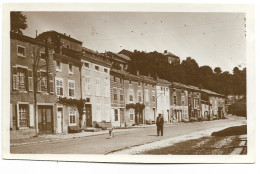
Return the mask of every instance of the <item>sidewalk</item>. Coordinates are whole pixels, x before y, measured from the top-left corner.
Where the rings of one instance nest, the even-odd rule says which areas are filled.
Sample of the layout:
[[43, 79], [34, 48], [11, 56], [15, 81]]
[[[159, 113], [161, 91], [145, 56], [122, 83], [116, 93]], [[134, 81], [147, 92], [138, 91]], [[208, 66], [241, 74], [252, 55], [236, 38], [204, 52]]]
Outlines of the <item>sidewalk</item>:
[[[66, 134], [44, 134], [40, 135], [37, 137], [26, 138], [20, 139], [15, 139], [10, 141], [10, 146], [12, 147], [22, 145], [33, 144], [45, 142], [56, 142], [68, 139], [73, 139], [77, 138], [93, 136], [100, 135], [108, 134], [108, 130], [101, 130], [103, 131], [93, 132], [85, 132]], [[139, 128], [154, 127], [155, 127], [155, 124], [151, 125], [138, 125], [131, 127], [114, 129], [113, 132], [116, 133], [124, 132], [135, 131], [139, 129]], [[168, 125], [167, 123], [166, 125]]]

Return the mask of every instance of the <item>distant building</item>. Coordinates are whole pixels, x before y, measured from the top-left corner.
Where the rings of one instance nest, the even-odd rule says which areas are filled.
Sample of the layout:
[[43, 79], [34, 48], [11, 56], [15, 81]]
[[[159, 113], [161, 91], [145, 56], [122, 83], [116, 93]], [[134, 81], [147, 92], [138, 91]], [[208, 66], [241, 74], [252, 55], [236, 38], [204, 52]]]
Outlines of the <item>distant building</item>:
[[109, 57], [109, 59], [112, 63], [110, 74], [110, 86], [111, 110], [112, 122], [113, 126], [121, 127], [125, 127], [126, 124], [125, 119], [125, 95], [124, 87], [125, 79], [125, 75], [128, 63], [131, 59], [129, 57], [124, 55], [111, 52], [106, 52], [108, 53], [104, 53]]
[[161, 114], [163, 115], [165, 123], [170, 121], [170, 87], [171, 83], [169, 81], [162, 79], [157, 78], [156, 91], [156, 115]]

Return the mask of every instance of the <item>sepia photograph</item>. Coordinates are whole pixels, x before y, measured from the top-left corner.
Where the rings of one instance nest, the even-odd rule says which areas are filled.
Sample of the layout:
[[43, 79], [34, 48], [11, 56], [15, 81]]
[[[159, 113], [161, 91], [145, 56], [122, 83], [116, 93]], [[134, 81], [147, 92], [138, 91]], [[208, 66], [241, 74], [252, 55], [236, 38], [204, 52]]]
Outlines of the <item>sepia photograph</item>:
[[[7, 122], [3, 133], [6, 141], [4, 152], [7, 159], [55, 160], [116, 162], [163, 163], [183, 163], [196, 162], [196, 158], [200, 158], [197, 162], [254, 162], [254, 118], [254, 87], [247, 84], [253, 75], [252, 63], [254, 59], [248, 50], [253, 50], [250, 43], [253, 36], [251, 6], [241, 5], [241, 10], [215, 10], [202, 6], [197, 10], [175, 10], [186, 6], [172, 4], [172, 9], [161, 10], [135, 11], [131, 5], [129, 10], [93, 9], [66, 10], [62, 8], [58, 10], [31, 10], [34, 8], [22, 8], [8, 4], [5, 13], [10, 20], [4, 34], [8, 48], [4, 50], [7, 55], [5, 73], [7, 80], [4, 84], [7, 90], [5, 95], [9, 98], [3, 102], [7, 112], [4, 118]], [[253, 104], [248, 106], [249, 98]], [[75, 155], [83, 156], [76, 159]], [[144, 160], [135, 158], [139, 156]]]

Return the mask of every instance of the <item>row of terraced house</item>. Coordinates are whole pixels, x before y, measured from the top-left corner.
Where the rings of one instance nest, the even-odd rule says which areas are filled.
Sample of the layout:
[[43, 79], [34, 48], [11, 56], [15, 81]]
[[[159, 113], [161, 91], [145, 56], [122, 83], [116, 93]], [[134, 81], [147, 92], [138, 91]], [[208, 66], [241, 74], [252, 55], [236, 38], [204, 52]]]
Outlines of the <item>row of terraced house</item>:
[[[39, 133], [68, 133], [70, 128], [79, 126], [84, 129], [90, 127], [101, 127], [108, 123], [115, 127], [127, 127], [137, 124], [153, 124], [158, 114], [163, 114], [165, 122], [173, 123], [174, 122], [197, 120], [212, 120], [214, 117], [223, 118], [225, 114], [225, 100], [224, 96], [208, 90], [165, 80], [148, 76], [130, 74], [126, 70], [131, 59], [125, 55], [111, 52], [99, 53], [82, 46], [82, 42], [67, 35], [59, 33], [55, 31], [47, 31], [33, 38], [12, 32], [10, 33], [11, 51], [10, 68], [11, 66], [10, 81], [10, 114], [10, 120], [11, 136], [16, 137], [24, 137], [34, 135], [36, 127]], [[72, 102], [83, 101], [82, 110]], [[171, 53], [164, 56], [172, 56], [176, 59], [179, 59]]]

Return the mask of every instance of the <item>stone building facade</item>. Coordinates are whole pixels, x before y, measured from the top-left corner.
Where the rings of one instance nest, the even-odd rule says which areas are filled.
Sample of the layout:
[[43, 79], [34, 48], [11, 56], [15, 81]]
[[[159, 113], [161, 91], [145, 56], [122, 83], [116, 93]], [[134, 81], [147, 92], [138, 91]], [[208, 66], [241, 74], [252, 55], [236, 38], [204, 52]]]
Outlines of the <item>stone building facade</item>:
[[156, 114], [158, 117], [158, 114], [163, 114], [164, 120], [165, 122], [169, 122], [170, 120], [170, 87], [171, 83], [169, 81], [162, 79], [157, 78], [156, 82]]
[[83, 54], [81, 60], [82, 68], [81, 72], [82, 90], [82, 98], [86, 100], [85, 109], [84, 120], [86, 120], [86, 127], [98, 127], [99, 123], [113, 122], [111, 115], [111, 110], [110, 87], [110, 70], [111, 64], [108, 57], [104, 55], [98, 53], [86, 48], [83, 48]]

